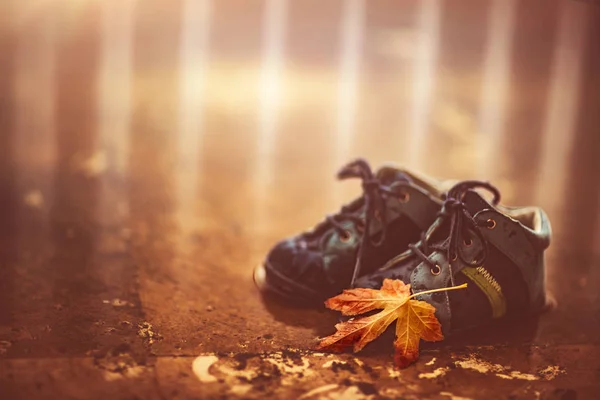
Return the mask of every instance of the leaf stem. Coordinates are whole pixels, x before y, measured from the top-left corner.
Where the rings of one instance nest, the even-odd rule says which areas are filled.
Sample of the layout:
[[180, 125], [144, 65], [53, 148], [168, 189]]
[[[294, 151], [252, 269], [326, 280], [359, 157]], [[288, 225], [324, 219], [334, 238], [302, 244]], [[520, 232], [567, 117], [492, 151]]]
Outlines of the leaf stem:
[[408, 297], [409, 300], [415, 297], [420, 295], [446, 291], [453, 290], [455, 290], [467, 288], [467, 283], [458, 286], [454, 286], [448, 287], [429, 290], [423, 291], [416, 293], [415, 293]]

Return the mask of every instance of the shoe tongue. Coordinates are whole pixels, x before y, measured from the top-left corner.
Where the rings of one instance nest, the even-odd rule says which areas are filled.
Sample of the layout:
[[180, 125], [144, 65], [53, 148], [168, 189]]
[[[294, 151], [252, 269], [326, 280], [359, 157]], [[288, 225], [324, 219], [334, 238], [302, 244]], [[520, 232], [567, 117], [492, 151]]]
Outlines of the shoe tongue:
[[[384, 185], [389, 186], [396, 182], [413, 182], [409, 175], [393, 167], [386, 167], [384, 166], [377, 171], [376, 178]], [[361, 212], [364, 208], [364, 198], [358, 198], [345, 206], [349, 212]], [[324, 223], [312, 233], [316, 236], [319, 236], [327, 230], [331, 228], [330, 224]]]
[[409, 183], [413, 180], [404, 172], [392, 167], [383, 167], [378, 170], [376, 176], [383, 185], [389, 186], [396, 182], [405, 182]]
[[[480, 194], [473, 190], [468, 190], [463, 196], [462, 200], [466, 207], [466, 209], [472, 217], [477, 214], [481, 210], [493, 208]], [[433, 235], [431, 239], [431, 243], [437, 243], [439, 244], [447, 241], [450, 230], [450, 220], [446, 219], [442, 225]]]
[[465, 205], [468, 212], [473, 216], [477, 213], [483, 210], [487, 209], [491, 209], [495, 208], [480, 195], [480, 194], [473, 190], [468, 190], [463, 197], [463, 202]]

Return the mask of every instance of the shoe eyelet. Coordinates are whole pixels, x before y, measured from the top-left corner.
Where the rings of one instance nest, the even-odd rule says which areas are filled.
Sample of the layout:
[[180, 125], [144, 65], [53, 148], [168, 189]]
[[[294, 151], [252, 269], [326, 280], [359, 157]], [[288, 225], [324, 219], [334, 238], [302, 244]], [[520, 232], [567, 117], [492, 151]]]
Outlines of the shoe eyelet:
[[473, 243], [471, 239], [470, 238], [468, 239], [463, 240], [463, 244], [467, 247], [470, 247]]
[[410, 199], [410, 195], [408, 192], [404, 192], [404, 191], [399, 193], [398, 200], [402, 203], [407, 203]]
[[352, 236], [350, 232], [346, 230], [341, 234], [339, 236], [340, 242], [345, 243], [349, 242], [351, 240]]
[[493, 219], [489, 219], [485, 222], [487, 223], [486, 227], [491, 230], [495, 228], [496, 226], [497, 225], [495, 220]]
[[439, 275], [441, 272], [441, 268], [440, 266], [436, 264], [435, 267], [430, 269], [431, 274], [435, 276]]

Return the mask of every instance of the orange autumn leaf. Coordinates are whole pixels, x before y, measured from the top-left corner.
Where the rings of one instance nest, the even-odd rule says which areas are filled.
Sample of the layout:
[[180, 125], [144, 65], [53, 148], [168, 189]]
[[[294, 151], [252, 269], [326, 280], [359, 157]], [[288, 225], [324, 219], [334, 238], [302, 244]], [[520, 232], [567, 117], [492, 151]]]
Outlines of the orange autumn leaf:
[[[344, 290], [343, 293], [327, 300], [325, 304], [328, 308], [339, 311], [344, 315], [353, 316], [376, 310], [382, 310], [374, 315], [358, 318], [336, 324], [337, 332], [330, 336], [323, 338], [318, 346], [320, 350], [341, 351], [352, 345], [354, 352], [360, 351], [364, 346], [378, 337], [396, 320], [395, 361], [399, 367], [404, 368], [417, 360], [419, 355], [419, 344], [421, 339], [428, 341], [438, 341], [443, 340], [440, 323], [435, 316], [435, 308], [427, 302], [414, 300], [410, 292], [410, 286], [399, 280], [385, 279], [380, 290], [359, 288]], [[433, 290], [439, 291], [463, 288], [467, 285]]]
[[419, 356], [419, 347], [420, 339], [431, 342], [444, 340], [441, 330], [441, 325], [435, 315], [435, 308], [430, 303], [410, 299], [403, 304], [405, 305], [398, 308], [398, 318], [396, 326], [396, 340], [394, 341], [395, 353], [394, 358], [397, 365], [402, 368], [406, 367], [417, 360]]

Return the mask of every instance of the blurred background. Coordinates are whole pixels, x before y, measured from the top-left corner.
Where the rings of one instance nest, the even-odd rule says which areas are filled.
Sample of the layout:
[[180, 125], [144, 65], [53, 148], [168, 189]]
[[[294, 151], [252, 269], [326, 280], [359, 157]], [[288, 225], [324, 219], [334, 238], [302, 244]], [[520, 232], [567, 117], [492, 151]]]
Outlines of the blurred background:
[[[361, 192], [357, 182], [334, 182], [335, 173], [343, 164], [361, 155], [375, 167], [385, 162], [398, 163], [441, 178], [480, 178], [497, 184], [507, 205], [541, 205], [549, 214], [555, 231], [548, 284], [562, 295], [583, 290], [590, 305], [599, 298], [591, 282], [598, 282], [600, 239], [600, 2], [593, 0], [243, 0], [2, 0], [0, 15], [0, 336], [11, 346], [7, 354], [83, 354], [107, 340], [106, 333], [95, 333], [97, 318], [108, 321], [130, 311], [129, 321], [148, 317], [168, 340], [156, 344], [158, 354], [171, 352], [176, 337], [179, 351], [197, 352], [189, 309], [217, 304], [245, 313], [232, 325], [242, 338], [263, 328], [278, 331], [277, 343], [299, 345], [307, 330], [292, 331], [268, 318], [252, 286], [251, 271], [277, 239], [311, 226]], [[113, 315], [101, 302], [115, 298], [136, 306]], [[206, 332], [225, 329], [215, 312], [202, 321]], [[579, 277], [566, 285], [559, 277], [576, 263]], [[547, 334], [559, 325], [574, 334], [577, 325], [561, 321], [548, 325]], [[222, 350], [237, 344], [234, 339], [205, 346]]]
[[[19, 196], [50, 204], [57, 195], [56, 177], [66, 168], [79, 168], [92, 175], [131, 177], [138, 171], [146, 176], [159, 164], [169, 189], [157, 178], [157, 190], [167, 190], [185, 216], [181, 225], [221, 224], [220, 211], [252, 230], [268, 234], [272, 227], [314, 221], [357, 191], [354, 184], [334, 184], [335, 170], [358, 155], [368, 158], [375, 166], [390, 160], [440, 177], [485, 178], [498, 185], [509, 203], [536, 203], [553, 210], [585, 209], [593, 214], [585, 222], [598, 227], [599, 204], [596, 153], [599, 148], [599, 5], [594, 1], [441, 0], [349, 0], [345, 1], [233, 0], [28, 0], [3, 0], [0, 19], [1, 164], [3, 176], [18, 186]], [[113, 210], [100, 187], [93, 200]], [[574, 165], [592, 175], [574, 177]], [[294, 201], [277, 201], [290, 192]], [[229, 197], [246, 199], [241, 207]]]

